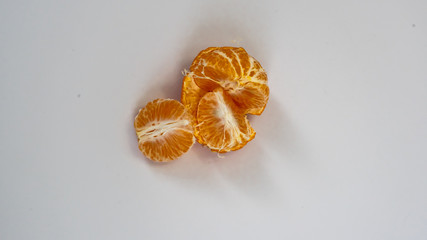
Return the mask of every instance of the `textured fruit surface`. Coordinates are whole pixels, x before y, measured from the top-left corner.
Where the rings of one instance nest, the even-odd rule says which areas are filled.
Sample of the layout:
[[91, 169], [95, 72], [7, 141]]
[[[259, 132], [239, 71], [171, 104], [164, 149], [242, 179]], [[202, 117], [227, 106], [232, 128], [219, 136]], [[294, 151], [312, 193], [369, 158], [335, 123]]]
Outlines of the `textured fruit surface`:
[[225, 90], [227, 93], [243, 111], [245, 113], [260, 115], [263, 111], [267, 103], [269, 95], [269, 89], [267, 85], [267, 76], [260, 63], [247, 53], [243, 48], [227, 47], [210, 47], [200, 52], [194, 60], [190, 68], [190, 72], [186, 75], [192, 79], [195, 85], [203, 91], [210, 92], [219, 87]]
[[189, 150], [194, 143], [194, 133], [192, 125], [193, 117], [180, 102], [170, 99], [157, 99], [147, 104], [143, 109], [141, 109], [135, 119], [134, 125], [136, 133], [138, 137], [138, 144], [139, 148], [144, 155], [150, 159], [157, 162], [165, 162], [174, 160]]
[[183, 105], [187, 108], [189, 113], [195, 118], [197, 117], [197, 110], [198, 104], [200, 100], [207, 92], [207, 91], [201, 89], [194, 83], [194, 79], [189, 75], [188, 74], [184, 76], [183, 81], [181, 96], [181, 101]]
[[[181, 101], [193, 118], [193, 123], [197, 123], [197, 110], [200, 99], [208, 92], [199, 88], [194, 82], [193, 78], [189, 75], [185, 75], [183, 79], [183, 82], [181, 96]], [[200, 144], [205, 145], [207, 144], [200, 138], [196, 139]]]
[[197, 124], [195, 130], [195, 135], [199, 142], [202, 142], [206, 145], [213, 151], [222, 153], [236, 150], [241, 148], [247, 144], [251, 140], [255, 137], [255, 132], [250, 125], [243, 110], [240, 109], [222, 88], [218, 88], [211, 92], [206, 93], [199, 101], [197, 113]]

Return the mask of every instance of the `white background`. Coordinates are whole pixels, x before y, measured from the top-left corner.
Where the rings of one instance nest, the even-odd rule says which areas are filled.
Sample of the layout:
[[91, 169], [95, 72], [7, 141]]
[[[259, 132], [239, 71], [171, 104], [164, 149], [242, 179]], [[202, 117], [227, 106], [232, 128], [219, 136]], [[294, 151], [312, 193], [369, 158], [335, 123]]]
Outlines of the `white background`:
[[[25, 239], [341, 239], [427, 239], [427, 1], [189, 1], [27, 1], [1, 0], [0, 8], [0, 236], [2, 240]], [[197, 144], [179, 160], [166, 164], [153, 164], [139, 152], [132, 122], [139, 108], [155, 98], [180, 98], [182, 70], [188, 67], [199, 51], [208, 46], [242, 46], [261, 62], [268, 74], [271, 93], [264, 115], [249, 117], [257, 137], [240, 151], [225, 154], [223, 159]]]

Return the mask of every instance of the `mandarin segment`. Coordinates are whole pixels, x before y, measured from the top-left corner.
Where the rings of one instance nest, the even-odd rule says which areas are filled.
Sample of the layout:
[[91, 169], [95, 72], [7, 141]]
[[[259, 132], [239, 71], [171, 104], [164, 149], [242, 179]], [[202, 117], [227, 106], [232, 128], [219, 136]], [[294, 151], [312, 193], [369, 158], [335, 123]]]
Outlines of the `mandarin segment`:
[[[200, 99], [208, 92], [204, 90], [203, 90], [196, 85], [192, 77], [188, 75], [184, 75], [181, 96], [181, 101], [193, 118], [193, 123], [197, 122], [197, 110]], [[205, 145], [207, 144], [200, 138], [196, 139], [200, 144]]]
[[188, 76], [192, 78], [194, 82], [199, 88], [209, 92], [219, 87], [223, 88], [244, 111], [246, 113], [260, 115], [263, 111], [267, 103], [269, 94], [269, 89], [267, 85], [267, 76], [264, 70], [258, 61], [248, 54], [243, 48], [227, 47], [210, 47], [200, 52], [191, 65]]
[[203, 142], [213, 151], [222, 153], [236, 150], [241, 148], [247, 144], [251, 140], [255, 137], [255, 132], [250, 125], [245, 114], [233, 101], [230, 96], [228, 96], [222, 88], [218, 88], [211, 92], [206, 93], [201, 99], [198, 105], [197, 118], [197, 125], [195, 129], [195, 135], [199, 142]]
[[200, 100], [207, 91], [203, 90], [196, 85], [193, 79], [190, 74], [189, 76], [188, 74], [184, 76], [183, 80], [181, 96], [181, 100], [182, 104], [186, 107], [190, 114], [196, 119], [197, 115], [197, 107]]
[[248, 109], [244, 112], [256, 115], [260, 115], [263, 111], [265, 107], [265, 103], [268, 101], [269, 95], [269, 89], [266, 85], [253, 82], [247, 82], [242, 87], [231, 89], [227, 92], [241, 109]]
[[134, 125], [138, 140], [138, 146], [142, 153], [148, 158], [157, 162], [164, 162], [174, 160], [189, 150], [194, 143], [194, 134], [192, 124], [193, 118], [183, 105], [178, 101], [170, 99], [157, 99], [147, 104], [143, 109], [141, 109], [135, 119]]

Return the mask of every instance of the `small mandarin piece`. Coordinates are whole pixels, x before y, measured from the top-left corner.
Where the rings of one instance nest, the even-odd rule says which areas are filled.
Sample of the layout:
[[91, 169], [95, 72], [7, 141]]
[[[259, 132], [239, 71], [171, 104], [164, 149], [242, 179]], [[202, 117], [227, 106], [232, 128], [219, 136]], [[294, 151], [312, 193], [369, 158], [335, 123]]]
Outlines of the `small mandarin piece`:
[[[269, 96], [269, 89], [267, 85], [267, 76], [260, 63], [247, 53], [243, 48], [229, 47], [211, 47], [202, 51], [197, 55], [192, 64], [189, 72], [184, 80], [184, 86], [186, 83], [189, 87], [183, 86], [183, 98], [192, 98], [196, 99], [206, 91], [210, 92], [219, 87], [223, 88], [238, 106], [246, 113], [260, 115], [263, 111], [267, 103]], [[200, 90], [198, 90], [189, 82], [193, 82]], [[188, 101], [183, 104], [189, 106]]]
[[197, 117], [197, 110], [198, 104], [200, 100], [207, 92], [208, 91], [203, 90], [196, 85], [193, 78], [187, 74], [186, 74], [183, 79], [182, 89], [181, 96], [181, 101], [188, 110], [191, 115], [195, 118]]
[[195, 131], [195, 135], [199, 142], [202, 142], [206, 145], [213, 151], [222, 153], [237, 150], [244, 146], [255, 137], [255, 132], [249, 123], [245, 114], [233, 101], [230, 96], [228, 96], [222, 88], [218, 88], [211, 92], [206, 93], [201, 99], [198, 105], [197, 116], [197, 123]]
[[[193, 123], [197, 123], [197, 110], [199, 103], [200, 99], [208, 92], [199, 88], [194, 82], [193, 78], [187, 75], [185, 75], [183, 81], [181, 96], [181, 101], [187, 109], [188, 111], [192, 116], [194, 120]], [[197, 138], [197, 140], [200, 144], [205, 145], [206, 145], [206, 141], [205, 143], [202, 138]]]
[[147, 104], [143, 109], [141, 109], [135, 119], [134, 125], [138, 139], [138, 144], [139, 148], [144, 155], [150, 159], [157, 162], [165, 162], [174, 160], [189, 150], [194, 143], [194, 134], [192, 124], [194, 119], [184, 106], [184, 105], [175, 100], [169, 99], [157, 99]]

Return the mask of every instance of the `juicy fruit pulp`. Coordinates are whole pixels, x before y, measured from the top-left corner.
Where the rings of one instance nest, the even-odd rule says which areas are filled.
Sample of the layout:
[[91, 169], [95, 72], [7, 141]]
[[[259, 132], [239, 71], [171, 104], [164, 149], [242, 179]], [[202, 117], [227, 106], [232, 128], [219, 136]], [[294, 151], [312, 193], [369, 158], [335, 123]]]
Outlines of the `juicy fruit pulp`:
[[264, 110], [269, 97], [269, 89], [267, 85], [267, 76], [260, 63], [248, 54], [243, 48], [225, 47], [211, 47], [200, 52], [196, 57], [190, 67], [190, 71], [185, 74], [182, 85], [181, 102], [170, 99], [157, 99], [147, 104], [138, 114], [135, 119], [134, 125], [138, 140], [138, 145], [141, 152], [153, 161], [162, 162], [174, 160], [189, 150], [194, 143], [195, 137], [200, 144], [208, 146], [212, 151], [222, 153], [237, 150], [243, 147], [254, 138], [256, 133], [249, 123], [246, 114], [260, 115]]
[[241, 109], [246, 113], [260, 115], [264, 109], [268, 100], [269, 90], [267, 83], [267, 76], [261, 65], [242, 48], [225, 47], [219, 48], [211, 47], [200, 52], [191, 65], [189, 76], [193, 78], [196, 85], [201, 89], [205, 91], [212, 91], [219, 87], [223, 88]]
[[142, 109], [139, 112], [135, 119], [134, 125], [138, 138], [138, 146], [142, 153], [150, 159], [154, 161], [162, 162], [174, 160], [189, 150], [194, 142], [193, 130], [192, 123], [193, 119], [182, 104], [176, 100], [168, 99], [158, 99], [149, 103]]
[[260, 115], [265, 108], [269, 95], [269, 89], [267, 85], [267, 76], [261, 65], [242, 48], [226, 47], [211, 47], [200, 52], [193, 62], [188, 73], [184, 76], [181, 97], [181, 101], [191, 114], [195, 120], [195, 135], [198, 142], [209, 147], [212, 151], [221, 152], [233, 151], [241, 148], [255, 137], [255, 132], [248, 122], [245, 114], [251, 114]]
[[212, 92], [206, 93], [199, 102], [197, 114], [198, 123], [195, 132], [195, 136], [207, 145], [211, 150], [219, 152], [227, 152], [239, 149], [255, 137], [255, 132], [250, 125], [246, 116], [224, 91], [223, 89], [217, 88]]

